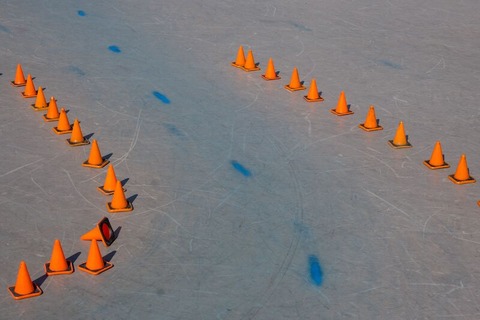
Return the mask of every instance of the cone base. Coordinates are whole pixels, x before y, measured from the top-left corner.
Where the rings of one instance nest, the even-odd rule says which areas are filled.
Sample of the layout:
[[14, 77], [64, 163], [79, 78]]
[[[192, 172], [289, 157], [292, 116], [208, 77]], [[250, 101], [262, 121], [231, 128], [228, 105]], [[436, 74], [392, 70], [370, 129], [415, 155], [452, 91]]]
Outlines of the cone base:
[[231, 65], [234, 67], [238, 68], [242, 68], [245, 66], [243, 65], [236, 64], [236, 62], [231, 62]]
[[393, 148], [397, 149], [406, 148], [411, 148], [412, 146], [408, 141], [407, 144], [403, 145], [397, 145], [393, 143], [393, 140], [388, 140], [388, 144]]
[[31, 108], [35, 111], [44, 111], [48, 109], [48, 105], [39, 107], [35, 106], [35, 104], [31, 104]]
[[243, 70], [247, 72], [257, 71], [261, 70], [260, 68], [256, 66], [253, 68], [246, 68], [243, 66], [241, 67], [239, 67]]
[[[99, 186], [98, 185], [97, 190], [102, 193], [102, 194], [107, 196], [112, 195], [114, 194], [114, 190], [107, 190], [103, 187], [105, 186]], [[123, 187], [123, 191], [125, 192], [128, 190], [124, 188]]]
[[325, 100], [321, 97], [320, 97], [316, 99], [311, 99], [307, 97], [309, 96], [304, 96], [304, 100], [308, 102], [320, 102]]
[[429, 160], [425, 160], [424, 162], [423, 160], [424, 165], [428, 167], [429, 169], [434, 170], [448, 168], [451, 166], [449, 164], [444, 162], [444, 164], [440, 165], [431, 165]]
[[60, 135], [71, 133], [73, 130], [73, 128], [66, 130], [59, 130], [58, 127], [53, 127], [52, 130], [53, 130], [55, 134]]
[[22, 97], [25, 98], [33, 98], [37, 96], [37, 92], [36, 90], [35, 94], [30, 94], [32, 95], [27, 94], [24, 92], [21, 93]]
[[104, 189], [104, 187], [102, 186], [98, 186], [97, 189], [98, 190], [104, 195], [113, 195], [114, 191], [114, 190], [109, 191], [109, 190]]
[[10, 82], [13, 87], [21, 87], [26, 86], [26, 80], [25, 83], [16, 84], [14, 81], [12, 81]]
[[45, 271], [48, 276], [56, 275], [60, 275], [71, 274], [74, 272], [74, 267], [72, 262], [67, 260], [67, 262], [66, 260], [68, 266], [66, 270], [58, 271], [54, 271], [50, 269], [50, 263], [45, 263], [44, 267]]
[[43, 292], [41, 288], [34, 283], [33, 282], [34, 290], [32, 293], [26, 294], [19, 294], [15, 292], [15, 286], [9, 287], [8, 288], [9, 292], [15, 300], [20, 300], [33, 297], [40, 296]]
[[106, 166], [106, 165], [110, 163], [110, 161], [105, 159], [102, 160], [104, 161], [100, 164], [92, 164], [88, 163], [88, 160], [84, 161], [82, 164], [82, 166], [86, 167], [95, 168], [102, 168]]
[[449, 175], [448, 178], [454, 183], [459, 185], [475, 183], [476, 181], [473, 177], [469, 176], [469, 178], [465, 180], [459, 180], [455, 178], [453, 174], [451, 175]]
[[53, 118], [48, 118], [46, 114], [45, 113], [42, 117], [45, 122], [51, 122], [58, 121], [59, 119], [59, 117]]
[[480, 201], [477, 201], [477, 205], [480, 206]]
[[357, 126], [367, 132], [383, 130], [383, 127], [382, 126], [378, 126], [373, 128], [367, 128], [364, 124], [360, 124]]
[[282, 78], [279, 76], [275, 76], [275, 78], [269, 78], [265, 76], [267, 75], [261, 75], [262, 78], [267, 81], [278, 80]]
[[290, 87], [289, 85], [285, 85], [284, 88], [289, 91], [292, 92], [296, 91], [305, 90], [306, 88], [305, 86], [301, 86], [296, 88]]
[[86, 262], [81, 264], [78, 266], [79, 270], [86, 272], [93, 275], [97, 275], [113, 267], [113, 264], [108, 262], [104, 261], [105, 265], [103, 268], [96, 270], [92, 270], [87, 268], [86, 266]]
[[123, 208], [114, 208], [111, 206], [111, 202], [109, 202], [106, 204], [107, 208], [107, 211], [111, 213], [126, 212], [134, 211], [133, 210], [133, 205], [129, 202], [127, 200], [127, 207]]
[[66, 141], [69, 145], [73, 147], [86, 145], [90, 144], [90, 141], [87, 139], [82, 140], [84, 141], [74, 142], [70, 140], [72, 139], [66, 139]]
[[331, 109], [330, 112], [335, 115], [338, 116], [344, 116], [354, 114], [354, 112], [349, 110], [348, 111], [344, 113], [340, 113], [335, 110], [337, 109]]

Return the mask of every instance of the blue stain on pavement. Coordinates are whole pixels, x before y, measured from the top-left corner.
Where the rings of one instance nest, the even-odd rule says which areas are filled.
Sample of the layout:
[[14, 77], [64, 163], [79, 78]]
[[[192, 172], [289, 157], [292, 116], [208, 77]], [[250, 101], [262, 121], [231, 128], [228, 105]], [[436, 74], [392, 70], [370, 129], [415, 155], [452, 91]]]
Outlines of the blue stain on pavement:
[[400, 65], [396, 63], [392, 62], [388, 60], [383, 59], [378, 61], [383, 64], [385, 66], [390, 67], [394, 69], [400, 70], [404, 68]]
[[116, 45], [112, 45], [108, 47], [109, 50], [114, 53], [121, 53], [121, 49], [117, 46]]
[[320, 265], [318, 258], [314, 255], [311, 255], [308, 257], [308, 261], [310, 273], [310, 277], [313, 284], [320, 287], [323, 281], [323, 272]]
[[169, 133], [176, 136], [180, 138], [185, 138], [185, 134], [179, 129], [174, 125], [172, 124], [167, 123], [165, 124], [164, 125], [166, 129], [167, 129]]
[[159, 100], [165, 104], [170, 104], [170, 101], [168, 97], [161, 93], [157, 91], [153, 91], [152, 94]]
[[233, 160], [230, 162], [234, 169], [236, 170], [244, 176], [246, 177], [250, 177], [251, 175], [251, 174], [250, 170], [249, 170], [237, 161], [235, 160]]
[[77, 12], [78, 16], [81, 16], [82, 17], [86, 16], [86, 12], [82, 10], [78, 10]]

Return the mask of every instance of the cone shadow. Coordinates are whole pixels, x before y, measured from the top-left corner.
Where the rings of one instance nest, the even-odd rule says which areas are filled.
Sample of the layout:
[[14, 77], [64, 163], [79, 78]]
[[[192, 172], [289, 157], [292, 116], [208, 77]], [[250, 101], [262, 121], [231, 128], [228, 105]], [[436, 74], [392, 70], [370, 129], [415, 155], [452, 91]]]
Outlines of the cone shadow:
[[104, 159], [108, 160], [112, 157], [113, 153], [109, 153], [109, 154], [103, 156]]
[[135, 194], [131, 196], [126, 200], [129, 202], [133, 204], [133, 203], [138, 196], [138, 194]]
[[94, 134], [95, 133], [91, 133], [89, 134], [84, 136], [84, 137], [86, 140], [90, 140], [90, 139]]
[[105, 255], [103, 258], [104, 261], [109, 262], [112, 260], [117, 251], [115, 250]]
[[126, 178], [121, 181], [122, 186], [125, 186], [126, 184], [129, 180], [129, 178]]
[[44, 274], [38, 278], [32, 281], [36, 284], [36, 285], [41, 286], [45, 281], [48, 277], [48, 275], [46, 274]]
[[78, 252], [74, 254], [67, 258], [65, 259], [72, 262], [73, 263], [75, 263], [78, 258], [81, 254], [81, 252]]
[[114, 232], [114, 235], [115, 239], [118, 239], [118, 237], [122, 228], [120, 225]]

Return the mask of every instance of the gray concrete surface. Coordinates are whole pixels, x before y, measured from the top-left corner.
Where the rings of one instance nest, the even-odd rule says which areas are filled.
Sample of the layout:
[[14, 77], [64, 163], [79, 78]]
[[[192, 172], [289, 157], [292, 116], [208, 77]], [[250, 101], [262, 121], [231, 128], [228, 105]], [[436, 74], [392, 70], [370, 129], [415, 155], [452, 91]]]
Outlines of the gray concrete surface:
[[[480, 178], [479, 152], [480, 6], [479, 1], [334, 1], [151, 1], [134, 2], [50, 1], [0, 1], [0, 205], [0, 281], [4, 289], [0, 297], [1, 319], [480, 319], [479, 269], [479, 185], [454, 186], [446, 177], [454, 172], [461, 153], [466, 154], [472, 176]], [[18, 62], [35, 77], [35, 83], [69, 109], [69, 119], [79, 118], [84, 133], [98, 140], [102, 154], [108, 154], [134, 205], [133, 213], [109, 215], [104, 207], [107, 199], [95, 190], [103, 182], [105, 170], [85, 169], [79, 164], [88, 158], [89, 147], [70, 148], [28, 105], [34, 101], [20, 98], [20, 89], [9, 86]], [[99, 247], [115, 266], [97, 278], [77, 270], [73, 275], [43, 278], [43, 264], [49, 260], [54, 238], [61, 239], [66, 256], [77, 255], [76, 266], [86, 260], [89, 244], [78, 239], [103, 216], [109, 217], [114, 228], [121, 227], [117, 241], [109, 248]], [[261, 72], [247, 73], [230, 67], [239, 45], [252, 49], [262, 69], [270, 56], [283, 79], [273, 83], [260, 79]], [[32, 276], [44, 290], [42, 297], [16, 302], [5, 289], [15, 283], [19, 261], [25, 260]], [[294, 65], [307, 85], [314, 76], [326, 100], [318, 105], [304, 102], [301, 94], [284, 91]], [[438, 139], [451, 168], [434, 172], [423, 166]], [[395, 150], [386, 145], [403, 119], [413, 149]], [[367, 134], [358, 128], [372, 103], [384, 130]], [[329, 113], [342, 89], [355, 115], [340, 118]], [[316, 258], [322, 273], [315, 269]]]

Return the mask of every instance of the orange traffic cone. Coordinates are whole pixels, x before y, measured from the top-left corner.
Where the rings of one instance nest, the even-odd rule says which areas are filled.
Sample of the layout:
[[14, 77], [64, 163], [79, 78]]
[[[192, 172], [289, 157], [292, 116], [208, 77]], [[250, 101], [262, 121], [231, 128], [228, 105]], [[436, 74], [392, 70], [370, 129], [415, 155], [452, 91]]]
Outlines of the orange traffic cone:
[[34, 104], [31, 105], [32, 109], [33, 109], [36, 111], [42, 111], [48, 109], [48, 105], [47, 104], [46, 99], [43, 92], [43, 88], [40, 86], [38, 89], [35, 104]]
[[407, 141], [407, 137], [405, 133], [403, 122], [404, 121], [400, 121], [399, 125], [396, 132], [394, 139], [388, 141], [389, 145], [393, 148], [409, 148], [413, 146]]
[[66, 260], [60, 241], [57, 239], [55, 239], [53, 248], [50, 261], [44, 264], [45, 271], [48, 276], [54, 275], [71, 274], [74, 272], [73, 262]]
[[455, 174], [451, 175], [448, 176], [449, 179], [456, 184], [463, 184], [474, 183], [477, 181], [472, 177], [470, 176], [466, 158], [465, 154], [462, 154], [459, 161]]
[[291, 79], [289, 84], [284, 86], [284, 88], [292, 92], [295, 91], [304, 90], [307, 88], [301, 84], [299, 76], [297, 67], [294, 67], [292, 72]]
[[133, 206], [126, 198], [120, 181], [117, 180], [115, 190], [113, 196], [112, 201], [107, 203], [107, 211], [112, 213], [123, 212], [128, 212], [133, 210]]
[[254, 59], [253, 55], [252, 50], [248, 50], [247, 58], [243, 67], [241, 67], [243, 70], [248, 72], [252, 71], [256, 71], [260, 70], [260, 69], [255, 62]]
[[30, 74], [28, 74], [26, 83], [26, 87], [24, 92], [22, 92], [22, 96], [25, 98], [32, 98], [37, 96], [37, 92], [34, 85], [33, 80]]
[[266, 71], [264, 75], [262, 75], [262, 78], [268, 81], [272, 80], [276, 80], [281, 79], [281, 77], [277, 75], [272, 58], [269, 58]]
[[8, 289], [10, 293], [15, 300], [19, 300], [32, 297], [38, 296], [42, 294], [43, 292], [39, 286], [32, 282], [25, 262], [21, 260], [18, 272], [15, 286], [9, 287]]
[[338, 101], [336, 109], [331, 109], [330, 112], [338, 116], [343, 116], [353, 114], [354, 112], [349, 110], [345, 96], [345, 95], [344, 91], [341, 91]]
[[52, 128], [53, 131], [58, 135], [70, 133], [72, 132], [72, 127], [70, 123], [69, 122], [66, 112], [64, 108], [61, 108], [59, 116], [59, 118], [57, 126]]
[[240, 68], [244, 67], [246, 61], [245, 60], [245, 56], [243, 48], [243, 46], [240, 46], [238, 50], [236, 60], [233, 62], [231, 62], [231, 65], [235, 67]]
[[[107, 195], [111, 195], [114, 193], [117, 181], [117, 180], [113, 165], [110, 164], [107, 170], [106, 179], [105, 177], [104, 185], [102, 186], [97, 187], [97, 188], [102, 194]], [[127, 191], [124, 188], [123, 191]]]
[[66, 139], [67, 143], [71, 146], [78, 146], [87, 145], [90, 143], [89, 140], [84, 137], [78, 119], [75, 118], [71, 134], [71, 137], [68, 139]]
[[430, 169], [434, 170], [437, 169], [449, 168], [450, 166], [449, 164], [444, 161], [444, 157], [443, 155], [441, 146], [440, 141], [436, 141], [433, 151], [429, 160], [425, 160], [423, 163]]
[[383, 126], [378, 125], [377, 119], [375, 114], [375, 110], [373, 105], [370, 105], [369, 111], [368, 111], [365, 122], [363, 124], [359, 124], [359, 127], [364, 130], [370, 132], [370, 131], [374, 131], [383, 130]]
[[308, 102], [316, 102], [323, 101], [325, 100], [321, 97], [317, 88], [316, 81], [316, 79], [312, 79], [311, 82], [308, 94], [303, 98]]
[[100, 150], [97, 143], [96, 139], [93, 139], [89, 157], [86, 161], [82, 163], [82, 166], [94, 168], [102, 168], [107, 165], [110, 161], [105, 159], [101, 156]]
[[43, 119], [47, 122], [58, 121], [60, 116], [55, 98], [52, 96], [48, 104], [48, 108], [47, 113], [43, 115]]
[[26, 80], [22, 69], [21, 64], [18, 64], [16, 70], [15, 79], [12, 81], [11, 82], [12, 86], [18, 87], [27, 85], [26, 84]]
[[102, 241], [106, 247], [110, 246], [115, 240], [115, 234], [111, 225], [107, 217], [103, 217], [97, 224], [94, 228], [80, 237], [81, 240], [93, 240]]
[[89, 273], [93, 275], [97, 275], [113, 267], [113, 264], [103, 260], [101, 253], [96, 240], [91, 240], [91, 244], [88, 256], [87, 261], [77, 267], [82, 271]]

